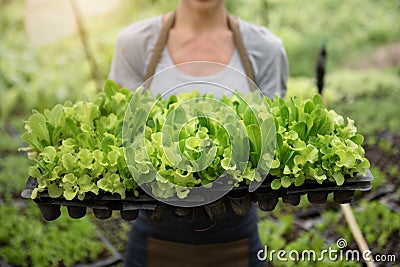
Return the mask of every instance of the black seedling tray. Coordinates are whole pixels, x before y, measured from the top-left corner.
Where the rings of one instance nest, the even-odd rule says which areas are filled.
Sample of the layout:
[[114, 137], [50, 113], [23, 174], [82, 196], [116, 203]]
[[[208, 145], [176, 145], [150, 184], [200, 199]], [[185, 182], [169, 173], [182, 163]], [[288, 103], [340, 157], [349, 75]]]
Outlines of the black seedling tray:
[[[223, 218], [229, 204], [236, 215], [243, 216], [249, 212], [253, 202], [257, 202], [261, 210], [266, 211], [270, 211], [274, 210], [280, 197], [284, 203], [291, 204], [295, 206], [299, 204], [301, 195], [307, 195], [308, 199], [310, 203], [322, 204], [327, 201], [328, 194], [333, 194], [334, 201], [341, 204], [348, 203], [353, 200], [355, 191], [369, 191], [372, 187], [371, 181], [373, 180], [372, 174], [368, 168], [365, 175], [358, 174], [354, 177], [347, 179], [343, 185], [338, 186], [333, 182], [325, 182], [321, 184], [311, 181], [307, 181], [302, 185], [297, 187], [293, 185], [287, 188], [281, 188], [278, 190], [272, 190], [270, 182], [264, 182], [255, 192], [249, 193], [247, 187], [240, 187], [234, 188], [227, 194], [218, 200], [206, 205], [202, 206], [205, 210], [211, 220], [215, 221]], [[113, 210], [120, 212], [121, 217], [126, 220], [134, 220], [138, 215], [139, 210], [146, 210], [149, 220], [153, 221], [157, 221], [161, 220], [168, 205], [165, 204], [151, 197], [142, 191], [137, 199], [133, 194], [127, 193], [126, 199], [121, 199], [119, 195], [106, 194], [102, 195], [87, 194], [84, 200], [75, 199], [68, 201], [61, 197], [57, 198], [50, 198], [46, 192], [39, 193], [35, 201], [39, 207], [45, 219], [50, 221], [56, 219], [61, 215], [60, 206], [66, 206], [70, 217], [75, 218], [80, 218], [86, 215], [87, 208], [93, 209], [95, 217], [99, 219], [105, 219], [110, 218]], [[37, 187], [37, 179], [29, 177], [21, 194], [22, 198], [30, 199], [32, 191]], [[179, 218], [193, 215], [193, 208], [173, 207], [175, 215]], [[270, 178], [265, 180], [272, 181]]]

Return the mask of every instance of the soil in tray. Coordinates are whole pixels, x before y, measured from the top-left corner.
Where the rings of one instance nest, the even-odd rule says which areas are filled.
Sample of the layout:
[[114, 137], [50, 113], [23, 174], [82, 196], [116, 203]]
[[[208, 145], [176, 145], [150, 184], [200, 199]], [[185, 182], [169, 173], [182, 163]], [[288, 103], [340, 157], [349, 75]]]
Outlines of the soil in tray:
[[252, 206], [251, 198], [249, 194], [246, 193], [248, 192], [240, 192], [237, 194], [233, 194], [235, 193], [228, 194], [229, 205], [231, 206], [234, 213], [240, 216], [245, 216], [250, 210]]

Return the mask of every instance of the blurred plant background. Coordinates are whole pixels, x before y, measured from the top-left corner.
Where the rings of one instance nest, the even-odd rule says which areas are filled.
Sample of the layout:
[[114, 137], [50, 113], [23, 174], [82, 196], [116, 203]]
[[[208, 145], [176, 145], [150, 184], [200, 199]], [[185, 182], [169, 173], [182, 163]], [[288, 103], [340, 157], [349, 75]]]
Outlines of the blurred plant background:
[[[91, 99], [109, 72], [116, 36], [127, 25], [174, 9], [178, 0], [136, 0], [76, 1], [82, 17], [90, 53], [97, 66], [97, 80], [93, 78], [92, 69], [77, 28], [71, 2], [66, 0], [0, 0], [0, 233], [0, 266], [7, 263], [16, 266], [72, 266], [78, 263], [91, 262], [110, 257], [112, 251], [99, 236], [105, 236], [118, 251], [123, 254], [130, 225], [118, 218], [101, 221], [89, 218], [73, 220], [65, 216], [53, 222], [45, 222], [36, 206], [21, 200], [19, 195], [27, 178], [29, 161], [18, 149], [22, 144], [19, 137], [24, 121], [34, 109], [41, 111], [68, 100]], [[288, 96], [309, 97], [318, 92], [315, 83], [315, 65], [322, 43], [327, 43], [328, 61], [324, 95], [328, 107], [355, 120], [357, 127], [366, 136], [365, 147], [375, 178], [372, 192], [357, 195], [353, 205], [357, 219], [373, 253], [396, 255], [397, 263], [386, 263], [376, 266], [400, 266], [400, 101], [400, 2], [396, 0], [358, 0], [340, 1], [330, 0], [308, 1], [282, 0], [227, 0], [228, 11], [248, 21], [266, 26], [283, 40], [289, 58], [290, 74]], [[281, 204], [271, 213], [260, 212], [259, 230], [263, 241], [271, 249], [293, 248], [322, 250], [335, 243], [338, 238], [347, 238], [349, 249], [358, 249], [338, 207], [333, 201], [323, 205], [311, 205], [304, 198], [299, 208]], [[363, 266], [363, 262], [307, 262], [303, 266]], [[273, 262], [273, 266], [291, 266], [288, 262]], [[291, 263], [296, 267], [302, 263]]]

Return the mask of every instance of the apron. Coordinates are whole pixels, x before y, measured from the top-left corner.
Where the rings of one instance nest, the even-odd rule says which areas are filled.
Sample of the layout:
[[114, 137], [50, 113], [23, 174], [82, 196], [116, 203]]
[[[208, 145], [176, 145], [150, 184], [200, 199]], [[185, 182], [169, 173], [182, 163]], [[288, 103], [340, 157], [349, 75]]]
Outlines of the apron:
[[[135, 237], [136, 241], [145, 240], [146, 246], [147, 267], [173, 267], [177, 266], [190, 267], [244, 267], [249, 266], [249, 243], [254, 243], [254, 235], [258, 235], [257, 229], [254, 229], [254, 234], [252, 238], [246, 238], [231, 242], [197, 245], [161, 240], [151, 237]], [[253, 71], [249, 57], [243, 41], [237, 21], [233, 16], [228, 15], [227, 19], [228, 25], [233, 34], [234, 43], [237, 49], [244, 69], [249, 79], [249, 87], [252, 92], [257, 88]], [[173, 25], [175, 20], [175, 12], [174, 12], [163, 25], [158, 39], [151, 57], [146, 73], [145, 79], [150, 85], [152, 76], [155, 74], [156, 68], [168, 39], [169, 31]], [[133, 228], [132, 232], [136, 231]]]

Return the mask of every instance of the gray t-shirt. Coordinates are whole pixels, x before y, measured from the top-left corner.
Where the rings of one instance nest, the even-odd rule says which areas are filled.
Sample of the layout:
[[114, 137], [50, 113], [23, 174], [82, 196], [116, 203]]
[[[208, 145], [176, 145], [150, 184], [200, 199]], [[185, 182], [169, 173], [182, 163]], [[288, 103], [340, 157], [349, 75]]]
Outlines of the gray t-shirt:
[[[145, 82], [145, 74], [153, 51], [162, 27], [162, 15], [156, 17], [140, 21], [133, 24], [124, 29], [119, 35], [117, 40], [109, 78], [115, 81], [121, 86], [134, 90], [140, 86]], [[256, 83], [265, 96], [272, 97], [276, 93], [281, 96], [285, 95], [288, 76], [288, 63], [286, 54], [283, 46], [281, 40], [272, 33], [266, 28], [238, 19], [239, 27], [254, 71]], [[245, 73], [237, 50], [236, 49], [228, 65], [231, 67], [210, 76], [196, 77], [187, 75], [172, 67], [173, 63], [167, 49], [165, 48], [156, 69], [156, 74], [160, 73], [151, 83], [151, 90], [153, 94], [163, 93], [170, 88], [183, 83], [200, 80], [219, 84], [230, 89], [245, 92], [249, 91], [248, 83], [245, 77]], [[175, 93], [180, 92], [183, 87], [173, 91]], [[200, 89], [201, 93], [205, 93], [201, 88], [197, 88], [193, 85], [195, 89]], [[239, 71], [242, 75], [237, 75]]]

